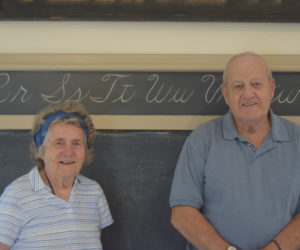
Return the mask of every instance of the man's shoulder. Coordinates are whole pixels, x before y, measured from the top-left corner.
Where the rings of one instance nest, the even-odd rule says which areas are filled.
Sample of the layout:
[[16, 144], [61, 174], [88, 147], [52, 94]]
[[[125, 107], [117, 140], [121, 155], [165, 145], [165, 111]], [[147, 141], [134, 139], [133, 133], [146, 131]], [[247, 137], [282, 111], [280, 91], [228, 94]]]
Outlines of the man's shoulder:
[[282, 124], [283, 124], [290, 136], [291, 137], [297, 136], [298, 138], [300, 135], [300, 125], [293, 121], [285, 118], [281, 117], [278, 116], [278, 118]]
[[286, 119], [288, 118], [280, 117], [278, 116], [282, 123], [283, 122], [287, 127], [288, 128], [293, 128], [299, 130], [300, 130], [300, 125], [294, 121], [292, 120]]
[[279, 116], [273, 113], [272, 114], [272, 135], [273, 139], [278, 141], [285, 142], [289, 142], [294, 144], [296, 143], [298, 147], [299, 145], [300, 147], [300, 126], [296, 123], [295, 122]]
[[222, 129], [222, 122], [223, 116], [220, 116], [202, 124], [197, 127], [191, 132], [191, 136], [208, 135], [214, 134], [218, 131], [221, 131]]

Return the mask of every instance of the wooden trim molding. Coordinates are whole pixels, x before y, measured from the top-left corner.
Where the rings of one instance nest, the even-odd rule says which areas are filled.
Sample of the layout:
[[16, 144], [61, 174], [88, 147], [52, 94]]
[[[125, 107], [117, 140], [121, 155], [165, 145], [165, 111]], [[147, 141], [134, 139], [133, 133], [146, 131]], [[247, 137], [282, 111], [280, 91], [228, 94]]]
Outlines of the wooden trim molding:
[[[29, 71], [33, 70], [37, 71], [41, 70], [80, 70], [93, 71], [97, 70], [108, 71], [175, 71], [222, 71], [227, 61], [232, 55], [213, 55], [165, 54], [0, 54], [0, 70], [22, 70]], [[200, 124], [215, 118], [217, 116], [186, 116], [178, 115], [174, 116], [144, 115], [97, 115], [92, 116], [96, 129], [113, 129], [136, 130], [192, 130]], [[275, 71], [285, 71], [294, 72], [300, 71], [300, 55], [264, 55], [272, 70]], [[0, 115], [0, 129], [31, 129], [34, 115]], [[287, 117], [287, 118], [300, 124], [300, 117]]]
[[[167, 54], [0, 54], [0, 70], [85, 70], [131, 71], [199, 71], [203, 70], [208, 71], [222, 71], [227, 61], [232, 55], [230, 54]], [[273, 71], [300, 71], [300, 55], [263, 55], [266, 59]]]
[[[218, 116], [167, 116], [145, 115], [91, 115], [96, 129], [105, 130], [192, 130], [201, 124], [213, 119]], [[34, 117], [34, 115], [0, 115], [0, 130], [29, 130], [32, 128]], [[300, 125], [300, 116], [282, 116], [282, 117], [295, 122]]]

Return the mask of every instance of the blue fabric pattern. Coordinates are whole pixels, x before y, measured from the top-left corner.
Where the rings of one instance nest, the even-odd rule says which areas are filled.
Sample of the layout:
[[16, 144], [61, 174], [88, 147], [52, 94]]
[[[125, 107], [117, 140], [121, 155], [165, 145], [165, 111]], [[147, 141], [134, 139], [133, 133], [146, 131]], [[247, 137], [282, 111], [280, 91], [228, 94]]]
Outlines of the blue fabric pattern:
[[50, 114], [44, 118], [45, 120], [44, 124], [40, 125], [40, 127], [38, 131], [34, 134], [34, 140], [38, 148], [43, 144], [45, 137], [49, 128], [49, 127], [53, 121], [59, 118], [77, 118], [81, 126], [84, 131], [86, 138], [88, 138], [88, 130], [83, 120], [78, 114], [74, 113], [68, 113], [60, 110], [58, 111]]
[[87, 178], [82, 175], [78, 175], [76, 179], [68, 201], [61, 200], [52, 194], [50, 189], [44, 184], [36, 167], [27, 174], [19, 178], [7, 187], [1, 196], [0, 201], [0, 242], [9, 245], [11, 250], [23, 249], [44, 249], [55, 250], [68, 249], [72, 250], [87, 249], [102, 249], [99, 232], [102, 229], [113, 223], [110, 211], [105, 196], [101, 187], [94, 181]]
[[[187, 139], [184, 145], [177, 164], [173, 180], [170, 197], [170, 207], [182, 205], [198, 208], [204, 216], [214, 227], [226, 241], [240, 249], [247, 250], [260, 249], [272, 240], [290, 221], [300, 210], [300, 126], [281, 118], [270, 112], [272, 128], [262, 143], [257, 149], [237, 132], [230, 112], [225, 115], [196, 128]], [[187, 249], [196, 249], [189, 243]]]

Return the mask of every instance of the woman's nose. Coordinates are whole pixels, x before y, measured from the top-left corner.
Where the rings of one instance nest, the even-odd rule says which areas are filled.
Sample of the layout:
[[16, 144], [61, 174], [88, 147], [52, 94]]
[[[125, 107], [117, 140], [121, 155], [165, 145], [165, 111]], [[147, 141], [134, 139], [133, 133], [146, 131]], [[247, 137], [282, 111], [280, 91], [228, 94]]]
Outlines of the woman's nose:
[[72, 156], [74, 153], [74, 149], [72, 145], [65, 145], [63, 149], [63, 154], [67, 156]]

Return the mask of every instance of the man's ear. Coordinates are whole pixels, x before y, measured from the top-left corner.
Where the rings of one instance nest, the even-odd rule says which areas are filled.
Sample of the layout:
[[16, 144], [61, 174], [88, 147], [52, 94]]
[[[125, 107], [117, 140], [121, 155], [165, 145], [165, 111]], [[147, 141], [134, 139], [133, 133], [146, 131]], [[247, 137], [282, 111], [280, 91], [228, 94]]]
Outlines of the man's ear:
[[273, 99], [275, 92], [276, 83], [274, 78], [272, 78], [270, 82], [271, 83], [272, 93], [272, 99]]
[[221, 87], [221, 91], [225, 101], [228, 106], [227, 98], [227, 95], [225, 83], [222, 83], [220, 87]]

